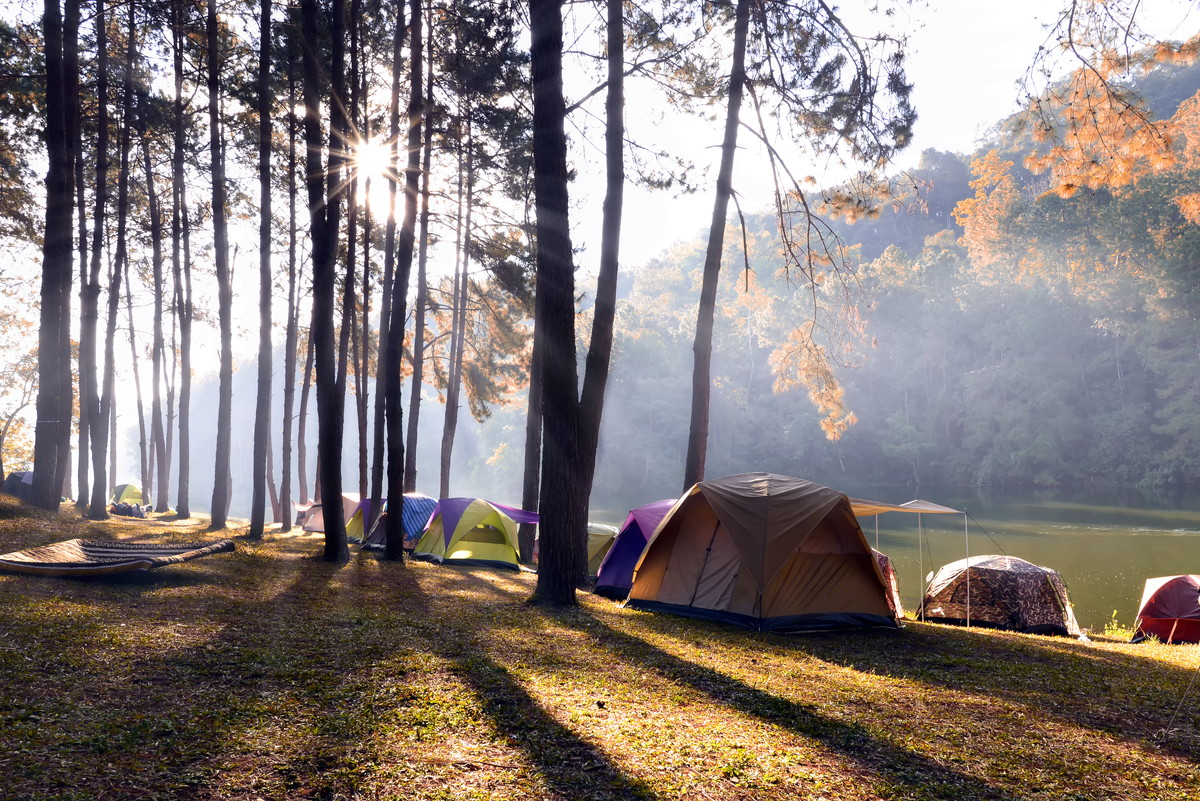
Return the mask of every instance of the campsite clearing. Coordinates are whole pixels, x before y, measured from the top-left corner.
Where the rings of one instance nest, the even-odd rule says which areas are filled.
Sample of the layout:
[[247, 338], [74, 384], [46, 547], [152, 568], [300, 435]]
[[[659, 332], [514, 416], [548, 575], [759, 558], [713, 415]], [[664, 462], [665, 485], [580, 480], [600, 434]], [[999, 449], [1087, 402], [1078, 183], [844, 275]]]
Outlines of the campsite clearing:
[[[511, 799], [1179, 799], [1200, 796], [1200, 703], [1179, 703], [1200, 665], [1198, 647], [1076, 640], [913, 623], [901, 630], [790, 637], [749, 632], [714, 623], [622, 609], [606, 599], [582, 594], [579, 609], [556, 611], [525, 605], [535, 579], [529, 574], [413, 563], [401, 567], [355, 551], [348, 565], [319, 562], [320, 535], [269, 535], [261, 544], [239, 540], [236, 553], [115, 579], [68, 579], [0, 574], [0, 599], [6, 618], [0, 649], [0, 785], [10, 799]], [[93, 525], [6, 506], [0, 507], [0, 553], [73, 537], [164, 543], [210, 538], [200, 521], [118, 520]]]

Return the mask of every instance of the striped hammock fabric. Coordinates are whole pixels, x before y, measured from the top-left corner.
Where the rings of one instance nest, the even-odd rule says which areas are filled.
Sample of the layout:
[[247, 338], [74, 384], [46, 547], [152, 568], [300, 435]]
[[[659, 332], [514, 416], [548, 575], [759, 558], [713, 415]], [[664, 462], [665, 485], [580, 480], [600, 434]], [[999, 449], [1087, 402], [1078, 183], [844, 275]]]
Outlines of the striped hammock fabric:
[[103, 575], [150, 569], [180, 563], [212, 554], [234, 551], [234, 543], [227, 539], [209, 544], [195, 543], [176, 545], [159, 545], [79, 539], [72, 539], [58, 543], [0, 555], [0, 570], [29, 574], [59, 576]]

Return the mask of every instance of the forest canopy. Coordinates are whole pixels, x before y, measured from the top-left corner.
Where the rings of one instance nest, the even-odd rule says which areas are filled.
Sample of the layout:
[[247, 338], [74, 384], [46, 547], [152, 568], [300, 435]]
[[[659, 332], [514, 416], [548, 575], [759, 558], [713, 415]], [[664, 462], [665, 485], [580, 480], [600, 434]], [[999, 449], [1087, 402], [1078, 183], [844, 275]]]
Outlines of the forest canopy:
[[[0, 272], [10, 378], [0, 390], [4, 469], [31, 466], [32, 420], [73, 420], [53, 436], [71, 442], [54, 465], [65, 496], [104, 502], [91, 480], [135, 473], [162, 510], [211, 491], [217, 521], [245, 511], [250, 474], [266, 469], [274, 519], [320, 494], [316, 451], [340, 440], [325, 462], [348, 491], [378, 495], [385, 425], [403, 424], [404, 489], [518, 498], [532, 410], [540, 401], [535, 333], [538, 242], [536, 91], [528, 25], [548, 18], [516, 2], [337, 0], [286, 5], [179, 1], [123, 4], [49, 0], [73, 36], [55, 44], [33, 16], [0, 21], [0, 250], [32, 265], [32, 254], [58, 247], [58, 294], [35, 305], [37, 270]], [[1200, 435], [1197, 272], [1200, 256], [1200, 70], [1183, 46], [1121, 81], [1154, 132], [1106, 173], [1091, 171], [1080, 141], [1067, 153], [1075, 75], [1033, 100], [1025, 114], [999, 121], [973, 154], [928, 150], [904, 173], [888, 161], [912, 133], [903, 37], [879, 34], [880, 55], [849, 67], [842, 39], [809, 35], [820, 20], [841, 22], [824, 3], [699, 3], [548, 5], [577, 38], [555, 55], [574, 60], [559, 114], [570, 121], [562, 186], [597, 180], [601, 152], [610, 157], [608, 183], [671, 191], [704, 190], [695, 163], [657, 139], [650, 114], [615, 118], [622, 83], [654, 87], [673, 115], [707, 127], [732, 94], [729, 35], [741, 19], [749, 27], [743, 120], [773, 156], [770, 170], [791, 180], [770, 208], [734, 206], [723, 235], [714, 329], [707, 473], [766, 470], [842, 483], [950, 483], [1054, 486], [1095, 482], [1176, 487], [1200, 478], [1192, 441]], [[592, 503], [617, 506], [678, 494], [687, 446], [696, 307], [705, 272], [705, 244], [695, 220], [671, 219], [683, 242], [659, 256], [612, 252], [614, 301], [591, 285], [596, 251], [570, 245], [600, 237], [600, 222], [578, 214], [563, 193], [562, 305], [573, 313], [579, 375], [615, 313]], [[773, 138], [829, 156], [841, 140], [863, 171], [823, 189], [791, 172]], [[33, 393], [52, 362], [66, 407], [34, 413]], [[56, 333], [34, 360], [28, 338], [36, 311]], [[241, 444], [228, 422], [255, 416], [254, 452]], [[250, 333], [260, 332], [258, 385], [250, 376]], [[719, 193], [753, 180], [751, 165]]]

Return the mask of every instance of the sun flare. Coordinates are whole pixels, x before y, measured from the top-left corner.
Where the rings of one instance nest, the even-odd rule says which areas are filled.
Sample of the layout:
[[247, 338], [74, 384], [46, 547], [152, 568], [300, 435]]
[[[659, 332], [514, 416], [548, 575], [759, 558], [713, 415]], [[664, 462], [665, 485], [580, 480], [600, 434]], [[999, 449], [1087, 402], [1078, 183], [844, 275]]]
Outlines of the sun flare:
[[[388, 177], [394, 173], [391, 167], [392, 152], [388, 142], [382, 138], [358, 141], [351, 149], [351, 162], [355, 175], [360, 182], [360, 204], [369, 208], [376, 214], [384, 213], [388, 205], [389, 196]], [[369, 194], [365, 189], [369, 181]]]

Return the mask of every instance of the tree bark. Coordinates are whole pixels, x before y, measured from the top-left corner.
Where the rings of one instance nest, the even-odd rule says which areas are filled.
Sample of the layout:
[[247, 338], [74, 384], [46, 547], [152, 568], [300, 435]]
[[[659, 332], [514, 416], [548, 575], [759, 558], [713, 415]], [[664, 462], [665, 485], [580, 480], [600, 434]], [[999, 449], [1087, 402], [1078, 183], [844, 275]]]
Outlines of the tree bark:
[[386, 380], [386, 411], [387, 415], [389, 512], [385, 529], [385, 552], [388, 559], [401, 560], [403, 541], [402, 523], [405, 462], [403, 404], [399, 367], [403, 349], [403, 338], [407, 293], [413, 257], [420, 172], [421, 125], [423, 116], [422, 87], [422, 56], [423, 38], [420, 0], [410, 0], [410, 89], [408, 107], [407, 163], [405, 177], [405, 202], [403, 223], [400, 227], [397, 248], [397, 271], [392, 288], [391, 320], [387, 343], [389, 371]]
[[389, 110], [390, 166], [388, 177], [389, 200], [387, 220], [385, 224], [384, 267], [382, 280], [377, 383], [374, 417], [370, 519], [364, 530], [369, 531], [380, 511], [384, 490], [387, 450], [386, 393], [392, 370], [389, 332], [395, 264], [397, 219], [396, 215], [398, 180], [400, 122], [399, 107], [401, 88], [401, 67], [404, 37], [403, 4], [398, 7], [398, 18], [393, 38], [392, 65], [392, 81]]
[[[185, 519], [190, 517], [190, 415], [191, 393], [191, 330], [194, 313], [191, 271], [190, 231], [186, 187], [181, 180], [180, 185], [183, 289], [180, 313], [180, 382], [178, 427], [179, 435], [179, 466], [178, 491], [176, 511], [178, 516]], [[180, 176], [182, 176], [182, 151], [180, 151], [178, 166]], [[177, 125], [181, 125], [181, 121], [177, 119]]]
[[253, 447], [253, 464], [251, 518], [248, 536], [252, 539], [261, 539], [265, 523], [266, 486], [271, 415], [271, 307], [272, 285], [271, 242], [271, 183], [270, 164], [272, 128], [270, 110], [270, 90], [271, 0], [261, 0], [260, 29], [260, 47], [258, 71], [258, 106], [259, 120], [258, 165], [260, 189], [259, 254], [259, 281], [260, 285], [258, 374]]
[[[600, 263], [592, 329], [580, 404], [580, 437], [577, 480], [580, 490], [578, 514], [586, 521], [588, 504], [594, 479], [601, 420], [612, 349], [620, 244], [624, 180], [623, 157], [624, 127], [623, 117], [624, 45], [623, 4], [620, 0], [608, 0], [607, 42], [608, 58], [608, 76], [606, 106], [606, 194], [603, 210]], [[580, 550], [577, 577], [581, 583], [586, 580], [586, 528]]]
[[[333, 562], [345, 561], [349, 558], [341, 500], [341, 461], [343, 434], [337, 386], [333, 330], [335, 257], [341, 206], [341, 182], [343, 159], [340, 148], [345, 129], [343, 78], [344, 64], [345, 7], [343, 0], [333, 0], [330, 15], [331, 58], [328, 70], [331, 80], [329, 103], [330, 111], [330, 129], [327, 167], [324, 172], [308, 169], [306, 182], [308, 191], [313, 257], [313, 312], [311, 330], [316, 370], [315, 384], [318, 408], [318, 456], [325, 535], [324, 559]], [[321, 154], [324, 145], [319, 118], [320, 97], [316, 0], [301, 0], [305, 117], [305, 136], [309, 154]]]
[[287, 78], [288, 82], [288, 214], [290, 235], [288, 241], [288, 300], [284, 355], [284, 378], [281, 458], [282, 470], [280, 491], [281, 531], [290, 531], [295, 517], [292, 513], [293, 415], [296, 384], [296, 354], [298, 334], [296, 238], [298, 234], [296, 208], [296, 181], [297, 155], [295, 145], [297, 130], [295, 85], [297, 10], [293, 5], [289, 10]]
[[683, 493], [704, 477], [710, 408], [712, 343], [716, 296], [722, 255], [729, 199], [732, 193], [732, 175], [737, 142], [739, 116], [745, 78], [745, 57], [748, 34], [750, 0], [738, 0], [735, 15], [733, 54], [726, 121], [700, 296], [695, 337], [691, 417], [683, 489]]
[[218, 24], [216, 7], [218, 0], [208, 0], [207, 29], [207, 67], [208, 109], [212, 182], [212, 205], [214, 240], [214, 261], [218, 294], [218, 311], [220, 331], [220, 357], [214, 482], [211, 504], [211, 530], [226, 528], [229, 501], [232, 419], [232, 292], [228, 258], [228, 239], [226, 213], [225, 165], [219, 112], [221, 91]]
[[192, 297], [191, 286], [190, 237], [188, 225], [184, 163], [185, 152], [183, 87], [183, 52], [185, 37], [182, 2], [173, 2], [171, 7], [173, 72], [174, 82], [173, 104], [172, 195], [172, 267], [179, 333], [179, 366], [180, 370], [178, 420], [178, 480], [176, 502], [176, 516], [186, 519], [190, 516], [190, 434]]
[[457, 426], [462, 383], [462, 370], [465, 352], [465, 332], [469, 291], [468, 280], [473, 172], [473, 159], [471, 153], [470, 126], [467, 122], [465, 141], [459, 142], [459, 183], [457, 218], [456, 267], [451, 303], [451, 334], [448, 345], [446, 399], [440, 456], [439, 497], [448, 497], [453, 449]]
[[154, 501], [156, 512], [166, 512], [169, 472], [164, 433], [161, 391], [164, 354], [163, 319], [164, 292], [163, 287], [162, 221], [152, 168], [148, 130], [149, 95], [144, 89], [139, 94], [139, 132], [141, 140], [150, 220], [152, 281], [153, 301], [151, 356], [152, 362], [152, 384], [150, 434], [151, 462], [157, 469], [157, 476], [152, 470], [143, 488]]
[[[525, 438], [522, 504], [523, 510], [539, 509], [540, 472], [542, 453], [542, 417], [541, 413], [543, 372], [542, 365], [542, 347], [535, 335], [531, 354]], [[532, 562], [537, 528], [537, 524], [523, 522], [519, 527], [518, 538], [521, 562], [528, 564]]]
[[[421, 194], [420, 227], [418, 238], [418, 264], [414, 316], [414, 333], [412, 343], [412, 374], [410, 380], [409, 416], [407, 428], [404, 488], [406, 492], [415, 492], [417, 475], [417, 448], [423, 379], [427, 298], [427, 264], [430, 214], [429, 210], [432, 144], [433, 131], [430, 122], [426, 119], [423, 129], [422, 151], [423, 155]], [[429, 109], [433, 107], [433, 41], [431, 36], [429, 42], [428, 70], [426, 75], [424, 108]]]
[[64, 50], [73, 46], [68, 42], [77, 39], [77, 29], [65, 27], [58, 0], [45, 0], [43, 20], [47, 87], [46, 96], [48, 171], [46, 181], [46, 222], [44, 231], [39, 340], [39, 388], [36, 407], [33, 502], [39, 508], [54, 510], [58, 508], [65, 464], [64, 433], [70, 431], [71, 399], [68, 334], [69, 320], [64, 317], [64, 308], [69, 308], [69, 294], [72, 282], [72, 177], [73, 171], [66, 117], [70, 104], [64, 67]]
[[131, 271], [127, 262], [123, 274], [125, 291], [128, 337], [130, 348], [130, 364], [133, 375], [133, 383], [138, 422], [139, 468], [140, 486], [144, 493], [149, 493], [152, 489], [150, 478], [150, 468], [147, 447], [147, 439], [142, 391], [140, 380], [140, 361], [137, 346], [137, 336], [133, 315], [131, 286], [129, 275]]
[[536, 202], [536, 271], [535, 336], [543, 351], [543, 413], [544, 441], [539, 508], [541, 536], [538, 579], [534, 600], [557, 605], [575, 605], [575, 574], [584, 521], [577, 518], [579, 488], [573, 479], [578, 452], [578, 404], [574, 321], [575, 309], [573, 268], [568, 215], [568, 182], [562, 66], [563, 38], [562, 0], [530, 0], [533, 125], [534, 186]]
[[299, 503], [306, 506], [310, 500], [308, 489], [306, 432], [308, 407], [313, 367], [314, 348], [310, 327], [301, 387], [301, 394], [298, 414], [297, 429], [297, 478]]
[[[77, 212], [80, 291], [80, 333], [78, 347], [78, 364], [80, 399], [78, 414], [77, 448], [78, 452], [76, 507], [82, 510], [86, 507], [89, 491], [88, 476], [89, 468], [88, 447], [89, 405], [83, 402], [84, 318], [86, 313], [88, 280], [87, 269], [89, 253], [86, 218], [86, 188], [81, 119], [79, 80], [78, 32], [80, 24], [80, 3], [76, 0], [66, 4], [65, 29], [76, 31], [76, 35], [64, 41], [63, 60], [67, 109], [66, 120]], [[94, 380], [94, 340], [88, 343], [93, 360], [91, 376]]]
[[123, 272], [127, 267], [127, 247], [129, 176], [129, 157], [131, 146], [132, 111], [132, 70], [135, 59], [135, 43], [134, 7], [131, 3], [128, 7], [127, 45], [122, 82], [122, 97], [119, 139], [119, 163], [116, 212], [117, 218], [116, 247], [109, 283], [103, 374], [103, 387], [99, 416], [105, 428], [97, 436], [107, 435], [109, 462], [106, 481], [103, 472], [99, 474], [93, 488], [90, 516], [96, 519], [106, 516], [107, 504], [116, 470], [115, 422], [115, 343]]
[[80, 381], [80, 404], [87, 407], [88, 429], [92, 475], [92, 482], [87, 515], [91, 520], [107, 519], [107, 478], [106, 463], [108, 416], [101, 413], [97, 367], [98, 306], [101, 289], [100, 284], [101, 259], [104, 250], [108, 175], [108, 76], [107, 35], [104, 0], [97, 0], [95, 15], [97, 58], [97, 129], [93, 225], [89, 272], [86, 284], [81, 290]]

